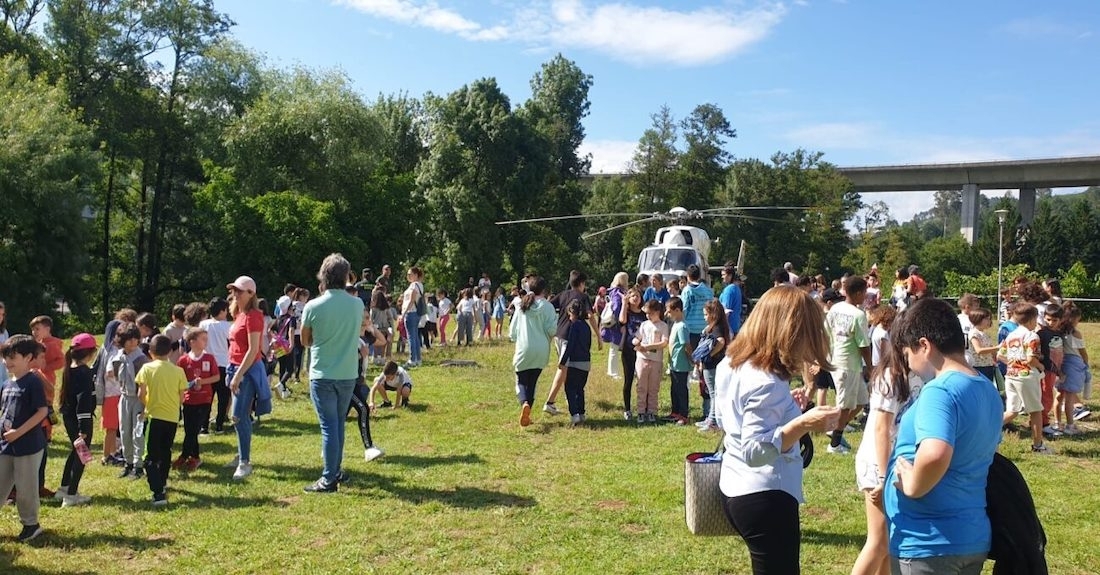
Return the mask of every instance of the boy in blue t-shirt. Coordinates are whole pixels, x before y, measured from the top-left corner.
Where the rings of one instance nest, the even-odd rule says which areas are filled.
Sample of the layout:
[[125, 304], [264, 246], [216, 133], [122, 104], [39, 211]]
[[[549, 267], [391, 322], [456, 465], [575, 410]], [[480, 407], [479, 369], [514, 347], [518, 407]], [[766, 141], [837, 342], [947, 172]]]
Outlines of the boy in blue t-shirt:
[[16, 503], [23, 528], [18, 537], [20, 542], [28, 542], [42, 533], [39, 521], [39, 468], [46, 446], [45, 432], [41, 424], [48, 414], [48, 405], [42, 380], [31, 370], [31, 366], [45, 353], [44, 347], [29, 335], [16, 335], [5, 342], [0, 350], [7, 370], [13, 379], [0, 383], [0, 491], [5, 497], [15, 487], [17, 491]]
[[965, 361], [965, 339], [953, 309], [943, 300], [923, 298], [912, 304], [893, 326], [890, 339], [903, 350], [909, 368], [927, 381], [914, 405], [900, 416], [897, 439], [884, 483], [884, 509], [889, 520], [889, 549], [894, 572], [899, 572], [901, 559], [916, 573], [979, 573], [991, 545], [992, 531], [986, 508], [985, 490], [988, 470], [1001, 438], [1001, 404], [994, 388]]
[[688, 353], [689, 337], [687, 327], [684, 321], [684, 313], [682, 300], [675, 296], [669, 299], [667, 311], [670, 319], [673, 323], [670, 333], [669, 352], [670, 356], [671, 400], [671, 413], [669, 419], [674, 421], [676, 425], [684, 425], [688, 422], [689, 412], [689, 402], [688, 379], [693, 366], [691, 358]]

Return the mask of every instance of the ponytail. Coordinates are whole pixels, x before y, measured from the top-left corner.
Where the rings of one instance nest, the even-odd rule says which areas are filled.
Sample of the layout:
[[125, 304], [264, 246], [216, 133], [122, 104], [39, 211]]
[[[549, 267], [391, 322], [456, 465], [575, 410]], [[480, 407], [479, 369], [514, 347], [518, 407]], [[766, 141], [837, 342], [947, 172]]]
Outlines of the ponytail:
[[525, 312], [531, 308], [535, 302], [537, 297], [544, 294], [547, 284], [544, 278], [536, 276], [536, 277], [529, 281], [529, 291], [523, 298], [521, 304], [521, 309]]
[[61, 397], [61, 402], [64, 402], [65, 395], [65, 391], [68, 386], [71, 376], [73, 357], [73, 350], [71, 347], [66, 350], [64, 360], [64, 368], [62, 374], [61, 382], [57, 397]]
[[880, 363], [876, 366], [872, 375], [872, 381], [878, 386], [884, 397], [895, 398], [901, 403], [908, 401], [911, 394], [909, 382], [909, 370], [900, 345], [888, 340], [880, 351]]

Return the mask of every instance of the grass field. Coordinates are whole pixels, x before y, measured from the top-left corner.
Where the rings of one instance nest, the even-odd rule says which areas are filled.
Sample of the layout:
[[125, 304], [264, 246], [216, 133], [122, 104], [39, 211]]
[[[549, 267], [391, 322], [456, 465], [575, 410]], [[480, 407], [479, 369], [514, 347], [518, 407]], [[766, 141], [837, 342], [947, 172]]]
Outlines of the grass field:
[[[415, 387], [411, 409], [380, 412], [372, 426], [377, 444], [388, 452], [384, 458], [367, 464], [350, 420], [345, 465], [353, 480], [336, 494], [306, 495], [301, 489], [320, 474], [320, 441], [314, 413], [301, 384], [259, 429], [253, 445], [255, 474], [244, 483], [234, 483], [224, 465], [236, 452], [233, 434], [204, 437], [204, 467], [188, 476], [172, 472], [167, 510], [153, 511], [146, 483], [116, 479], [117, 468], [90, 465], [80, 490], [94, 499], [89, 507], [61, 509], [57, 502], [44, 503], [40, 521], [48, 532], [29, 546], [14, 542], [20, 525], [14, 507], [0, 508], [0, 573], [528, 573], [661, 573], [678, 574], [749, 573], [747, 552], [739, 538], [699, 538], [688, 534], [683, 521], [683, 458], [689, 452], [713, 449], [718, 437], [668, 425], [640, 427], [622, 420], [620, 387], [605, 375], [606, 351], [598, 355], [588, 386], [589, 426], [571, 430], [567, 416], [538, 416], [528, 430], [518, 429], [508, 343], [494, 343], [459, 352], [451, 348], [433, 350], [414, 374]], [[1022, 436], [1007, 436], [1001, 450], [1021, 467], [1033, 490], [1050, 542], [1048, 553], [1052, 574], [1100, 573], [1100, 533], [1094, 528], [1100, 493], [1095, 478], [1100, 471], [1100, 423], [1086, 422], [1087, 435], [1055, 441], [1057, 456], [1032, 456]], [[802, 507], [802, 566], [806, 574], [847, 574], [865, 537], [862, 498], [854, 488], [853, 457], [828, 455], [823, 436], [816, 438], [818, 455], [805, 476], [807, 504]], [[47, 484], [56, 489], [66, 449], [59, 435], [51, 445]], [[449, 356], [476, 359], [480, 368], [444, 368], [436, 364]], [[1100, 325], [1086, 326], [1093, 361], [1100, 357]], [[551, 376], [544, 371], [538, 392], [546, 393]], [[662, 383], [662, 413], [667, 411], [667, 380]]]

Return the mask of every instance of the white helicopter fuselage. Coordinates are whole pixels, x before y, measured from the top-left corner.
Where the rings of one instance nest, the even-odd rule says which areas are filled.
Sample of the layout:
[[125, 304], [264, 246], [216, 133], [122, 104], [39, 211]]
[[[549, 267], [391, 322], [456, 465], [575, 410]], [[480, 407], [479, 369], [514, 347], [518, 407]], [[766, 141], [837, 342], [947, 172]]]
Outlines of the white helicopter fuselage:
[[656, 274], [662, 275], [666, 281], [672, 279], [686, 276], [687, 268], [692, 264], [697, 265], [705, 275], [709, 270], [708, 258], [711, 247], [711, 241], [706, 231], [695, 226], [675, 225], [659, 228], [656, 233], [653, 244], [643, 249], [639, 255], [638, 266], [639, 272], [652, 276]]

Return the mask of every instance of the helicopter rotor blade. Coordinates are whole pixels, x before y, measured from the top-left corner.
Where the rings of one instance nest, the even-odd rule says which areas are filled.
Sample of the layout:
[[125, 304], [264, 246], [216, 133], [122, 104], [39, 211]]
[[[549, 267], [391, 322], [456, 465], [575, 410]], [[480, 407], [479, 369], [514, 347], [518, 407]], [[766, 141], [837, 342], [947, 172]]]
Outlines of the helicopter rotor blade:
[[507, 225], [527, 223], [532, 223], [567, 220], [574, 219], [597, 218], [630, 217], [648, 217], [653, 215], [648, 213], [612, 213], [608, 214], [588, 214], [560, 216], [501, 221], [495, 222], [496, 225]]
[[776, 210], [813, 210], [813, 207], [800, 206], [743, 206], [741, 207], [733, 207], [715, 208], [702, 210], [698, 210], [698, 213], [703, 214], [714, 214], [722, 212], [737, 211], [753, 211]]
[[613, 226], [600, 231], [595, 232], [582, 235], [580, 239], [588, 239], [592, 237], [606, 233], [632, 225], [662, 220], [664, 216], [652, 216], [649, 217]]

